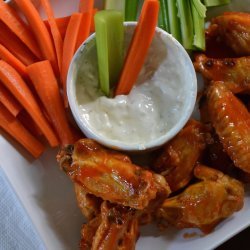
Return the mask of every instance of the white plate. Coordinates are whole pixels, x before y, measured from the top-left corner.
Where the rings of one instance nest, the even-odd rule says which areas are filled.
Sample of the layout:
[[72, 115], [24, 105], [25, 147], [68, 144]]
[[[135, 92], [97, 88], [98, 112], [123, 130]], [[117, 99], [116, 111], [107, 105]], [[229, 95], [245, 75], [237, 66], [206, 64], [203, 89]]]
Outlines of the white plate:
[[[0, 164], [17, 194], [19, 198], [34, 224], [45, 245], [48, 250], [78, 249], [80, 234], [80, 229], [84, 219], [77, 207], [71, 181], [59, 168], [55, 160], [56, 150], [47, 150], [40, 159], [35, 161], [18, 145], [7, 135], [4, 134], [0, 136]], [[186, 230], [178, 231], [172, 228], [162, 233], [152, 226], [142, 228], [141, 236], [137, 244], [137, 250], [153, 250], [151, 249], [164, 250], [191, 250], [210, 249], [214, 248], [233, 236], [245, 228], [250, 225], [250, 190], [247, 189], [244, 208], [242, 210], [218, 225], [214, 232], [204, 237], [198, 230]], [[65, 1], [61, 0], [52, 0], [53, 7], [56, 11], [56, 16], [65, 16], [77, 10], [78, 0]], [[242, 9], [241, 3], [248, 7], [248, 11], [250, 11], [250, 0], [236, 0], [228, 7], [235, 11], [240, 10], [247, 11], [247, 8]], [[196, 236], [188, 239], [182, 236], [186, 233], [191, 233], [197, 232]], [[215, 11], [224, 11], [221, 7]]]

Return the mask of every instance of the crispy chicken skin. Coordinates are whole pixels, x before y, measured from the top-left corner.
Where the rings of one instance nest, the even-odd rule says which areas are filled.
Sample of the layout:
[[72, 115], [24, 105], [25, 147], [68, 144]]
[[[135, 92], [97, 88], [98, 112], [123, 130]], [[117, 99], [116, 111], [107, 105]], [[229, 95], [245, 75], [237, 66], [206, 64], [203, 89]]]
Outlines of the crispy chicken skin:
[[135, 210], [130, 208], [125, 207], [109, 203], [109, 202], [104, 201], [101, 206], [101, 214], [97, 217], [93, 219], [87, 224], [83, 225], [81, 232], [82, 237], [80, 244], [80, 249], [85, 250], [101, 250], [131, 250], [135, 249], [135, 245], [139, 235], [138, 222]]
[[81, 231], [81, 237], [80, 246], [80, 250], [91, 250], [92, 248], [93, 239], [94, 239], [96, 232], [102, 221], [101, 215], [100, 214], [96, 217], [95, 217], [88, 222], [89, 223], [83, 224]]
[[97, 216], [100, 212], [101, 202], [102, 204], [103, 200], [91, 194], [85, 192], [84, 188], [79, 185], [80, 184], [75, 183], [74, 185], [76, 196], [77, 202], [80, 209], [83, 215], [89, 220], [90, 220]]
[[203, 53], [196, 55], [194, 65], [196, 70], [202, 74], [204, 78], [210, 81], [223, 81], [226, 86], [234, 93], [238, 93], [245, 92], [250, 93], [250, 70], [249, 72], [250, 64], [250, 57], [231, 58], [215, 59], [206, 57]]
[[211, 28], [207, 31], [208, 36], [212, 36], [216, 35], [230, 47], [232, 48], [236, 55], [241, 56], [249, 56], [250, 54], [250, 13], [232, 12], [227, 12], [222, 15], [212, 19]]
[[146, 170], [131, 163], [130, 159], [126, 156], [104, 148], [94, 141], [90, 139], [83, 139], [76, 142], [70, 154], [68, 148], [59, 152], [57, 159], [59, 162], [61, 167], [72, 180], [82, 186], [85, 192], [89, 193], [108, 201], [133, 208], [138, 209], [144, 209], [148, 205], [150, 201], [155, 199], [158, 192], [164, 192], [166, 197], [171, 192], [168, 185], [162, 176], [155, 174], [150, 171]]
[[211, 120], [212, 124], [216, 131], [223, 145], [224, 149], [233, 161], [235, 166], [243, 170], [248, 173], [250, 173], [250, 116], [248, 111], [246, 107], [235, 97], [231, 91], [227, 89], [223, 82], [213, 82], [209, 87], [207, 93], [208, 108], [209, 116]]
[[201, 180], [201, 181], [188, 187], [179, 195], [165, 200], [161, 207], [157, 210], [157, 216], [160, 220], [164, 219], [171, 224], [179, 228], [185, 228], [196, 227], [200, 229], [205, 233], [211, 232], [218, 223], [223, 219], [228, 217], [243, 207], [244, 193], [243, 185], [238, 181], [225, 175], [221, 172], [214, 169], [199, 165], [195, 168], [194, 173], [197, 178]]
[[170, 187], [171, 191], [175, 191], [182, 188], [187, 185], [193, 176], [193, 170], [204, 149], [206, 145], [206, 140], [205, 136], [206, 130], [205, 126], [199, 122], [192, 119], [177, 136], [164, 146], [163, 152], [156, 160], [153, 167], [154, 170], [164, 176]]
[[158, 191], [156, 197], [156, 198], [150, 201], [147, 207], [142, 210], [137, 211], [138, 217], [139, 225], [144, 225], [152, 223], [154, 219], [154, 215], [156, 210], [163, 202], [166, 198], [165, 182], [165, 178], [163, 176], [159, 175], [155, 175], [156, 178], [155, 178]]

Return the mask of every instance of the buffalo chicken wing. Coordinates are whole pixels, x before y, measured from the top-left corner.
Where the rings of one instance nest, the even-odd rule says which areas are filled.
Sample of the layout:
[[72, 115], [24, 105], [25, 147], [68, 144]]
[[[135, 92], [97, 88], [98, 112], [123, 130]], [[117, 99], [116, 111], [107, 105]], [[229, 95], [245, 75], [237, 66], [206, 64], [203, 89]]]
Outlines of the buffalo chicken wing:
[[[250, 15], [249, 13], [233, 12], [227, 12], [222, 15], [212, 19], [211, 27], [208, 31], [208, 36], [212, 36], [216, 35], [220, 39], [226, 43], [238, 56], [246, 56], [250, 55]], [[211, 30], [211, 35], [210, 33]]]
[[179, 134], [175, 138], [165, 145], [162, 153], [159, 158], [157, 158], [154, 164], [154, 170], [164, 176], [170, 187], [171, 191], [175, 191], [187, 185], [193, 176], [193, 170], [204, 149], [206, 145], [206, 127], [198, 121], [191, 120]]
[[231, 91], [227, 89], [223, 82], [214, 82], [208, 89], [207, 96], [209, 116], [214, 127], [223, 145], [224, 149], [233, 161], [235, 166], [245, 171], [245, 172], [250, 173], [250, 121], [250, 115], [246, 107], [235, 97]]
[[233, 58], [229, 58], [217, 59], [209, 58], [202, 54], [198, 54], [195, 58], [194, 64], [197, 71], [201, 73], [208, 81], [223, 81], [227, 88], [234, 93], [250, 93], [250, 70], [249, 72], [250, 64], [250, 57]]
[[81, 232], [82, 236], [80, 245], [80, 249], [85, 250], [131, 250], [135, 249], [135, 244], [139, 236], [138, 224], [138, 220], [136, 215], [136, 211], [132, 209], [110, 203], [105, 201], [101, 206], [101, 213], [97, 217], [93, 219], [88, 223], [83, 226]]
[[104, 148], [94, 141], [90, 139], [82, 139], [75, 143], [71, 153], [69, 155], [67, 148], [59, 153], [58, 160], [62, 168], [73, 181], [81, 186], [86, 193], [92, 194], [105, 200], [122, 205], [137, 209], [144, 209], [148, 205], [150, 201], [155, 199], [158, 192], [164, 192], [165, 196], [168, 196], [170, 189], [163, 177], [133, 164], [131, 162], [127, 156], [115, 152]]
[[225, 175], [220, 171], [203, 166], [197, 166], [194, 172], [195, 176], [202, 181], [195, 184], [191, 185], [183, 192], [177, 196], [167, 199], [157, 211], [157, 215], [159, 219], [164, 219], [178, 228], [185, 228], [196, 227], [201, 229], [205, 233], [209, 233], [221, 220], [230, 216], [236, 211], [240, 210], [243, 206], [244, 192], [243, 185], [238, 181]]

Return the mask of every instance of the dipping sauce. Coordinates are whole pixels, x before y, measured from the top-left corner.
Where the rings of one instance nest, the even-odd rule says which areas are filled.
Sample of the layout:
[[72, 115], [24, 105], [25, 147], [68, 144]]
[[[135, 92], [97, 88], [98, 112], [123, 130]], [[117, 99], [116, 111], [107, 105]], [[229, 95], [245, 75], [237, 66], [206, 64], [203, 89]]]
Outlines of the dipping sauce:
[[[108, 139], [114, 142], [119, 142], [125, 145], [137, 145], [138, 149], [144, 149], [145, 145], [168, 133], [182, 118], [183, 114], [189, 109], [193, 107], [194, 102], [190, 104], [190, 98], [195, 99], [196, 93], [192, 85], [196, 84], [196, 79], [194, 79], [194, 71], [191, 63], [183, 59], [184, 51], [174, 42], [172, 37], [164, 35], [158, 28], [155, 36], [149, 51], [146, 61], [134, 87], [129, 95], [116, 96], [115, 98], [109, 98], [103, 95], [99, 88], [97, 58], [94, 38], [86, 45], [79, 61], [79, 66], [76, 78], [76, 82], [75, 93], [77, 101], [80, 118], [89, 128], [92, 132], [100, 137]], [[127, 26], [125, 38], [125, 51], [126, 51], [133, 34], [134, 27]], [[186, 81], [194, 81], [191, 84]]]

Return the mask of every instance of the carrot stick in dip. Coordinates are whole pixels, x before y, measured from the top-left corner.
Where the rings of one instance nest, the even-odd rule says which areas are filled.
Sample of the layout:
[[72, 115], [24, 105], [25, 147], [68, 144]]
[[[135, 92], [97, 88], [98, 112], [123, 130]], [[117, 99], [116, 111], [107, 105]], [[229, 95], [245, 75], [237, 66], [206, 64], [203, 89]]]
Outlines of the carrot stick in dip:
[[56, 78], [53, 72], [51, 65], [49, 61], [42, 61], [29, 66], [27, 69], [28, 73], [41, 100], [49, 116], [55, 130], [60, 140], [63, 145], [71, 144], [75, 143], [73, 134], [68, 122], [62, 99], [60, 93]]
[[26, 18], [35, 36], [41, 50], [42, 54], [44, 58], [49, 60], [51, 63], [55, 72], [58, 72], [57, 62], [56, 55], [53, 44], [48, 31], [39, 14], [37, 10], [30, 0], [15, 0], [15, 2], [23, 14]]
[[124, 95], [129, 94], [138, 77], [146, 58], [148, 50], [154, 37], [155, 31], [157, 25], [159, 8], [159, 0], [145, 0], [139, 20], [135, 30], [125, 62], [115, 94], [116, 95]]
[[13, 116], [0, 102], [0, 127], [10, 135], [24, 147], [28, 151], [36, 158], [37, 158], [42, 154], [45, 149], [45, 147], [23, 126], [20, 121]]
[[55, 48], [57, 57], [57, 61], [59, 70], [61, 72], [62, 55], [63, 47], [63, 41], [58, 27], [56, 23], [52, 7], [49, 0], [41, 0], [41, 3], [45, 11], [47, 16], [50, 29], [54, 43]]
[[32, 52], [37, 58], [41, 59], [42, 55], [40, 50], [32, 33], [24, 22], [19, 16], [15, 10], [8, 4], [7, 4], [2, 0], [0, 0], [0, 18], [9, 28]]
[[0, 43], [0, 59], [2, 59], [8, 63], [18, 71], [22, 77], [26, 77], [27, 75], [26, 66], [17, 58], [6, 48], [2, 45]]
[[7, 63], [0, 59], [0, 79], [1, 81], [17, 99], [21, 105], [25, 108], [39, 128], [41, 130], [51, 146], [54, 147], [58, 145], [58, 141], [56, 136], [42, 113], [42, 112], [34, 97], [24, 81], [15, 69]]
[[94, 0], [81, 0], [79, 6], [80, 13], [82, 13], [82, 18], [79, 30], [79, 32], [76, 45], [76, 49], [79, 48], [82, 43], [86, 40], [90, 33], [92, 18], [93, 14]]
[[22, 109], [22, 106], [19, 104], [15, 98], [1, 82], [0, 83], [0, 103], [2, 103], [9, 112], [15, 117], [19, 114]]
[[32, 64], [38, 60], [32, 53], [14, 33], [1, 21], [0, 22], [0, 43], [5, 47], [16, 57], [25, 65], [27, 65]]
[[64, 103], [67, 108], [68, 105], [66, 90], [66, 85], [68, 70], [71, 61], [75, 52], [76, 48], [77, 39], [82, 18], [82, 14], [78, 13], [74, 13], [71, 17], [68, 25], [64, 41], [63, 49], [63, 53], [62, 70], [61, 75], [63, 84], [64, 96]]

